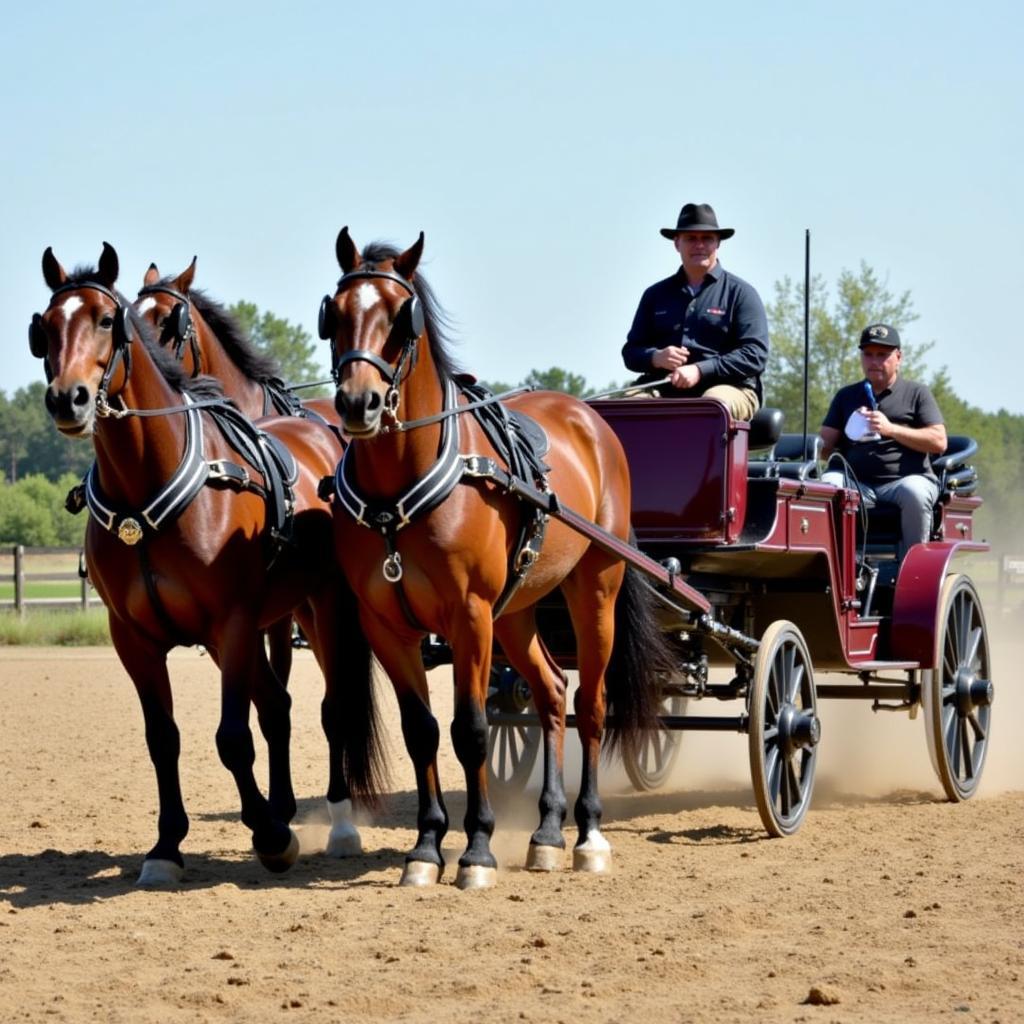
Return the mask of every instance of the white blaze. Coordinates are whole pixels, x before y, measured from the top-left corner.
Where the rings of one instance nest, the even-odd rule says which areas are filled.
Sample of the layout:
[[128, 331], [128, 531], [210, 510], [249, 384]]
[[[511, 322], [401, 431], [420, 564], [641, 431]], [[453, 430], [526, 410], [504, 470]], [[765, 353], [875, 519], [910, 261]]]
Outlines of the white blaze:
[[69, 321], [75, 312], [85, 304], [80, 296], [72, 295], [65, 300], [58, 308], [66, 320]]
[[357, 288], [355, 295], [355, 302], [358, 310], [365, 312], [372, 308], [376, 303], [380, 301], [380, 297], [376, 287], [369, 282], [365, 282]]

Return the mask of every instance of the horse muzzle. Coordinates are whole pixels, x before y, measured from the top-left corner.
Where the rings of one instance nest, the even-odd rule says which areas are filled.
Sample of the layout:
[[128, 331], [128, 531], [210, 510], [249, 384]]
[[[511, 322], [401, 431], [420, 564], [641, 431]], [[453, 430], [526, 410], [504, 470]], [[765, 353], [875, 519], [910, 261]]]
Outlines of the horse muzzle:
[[85, 437], [91, 435], [96, 415], [96, 401], [94, 392], [82, 382], [76, 382], [67, 387], [58, 387], [56, 383], [51, 384], [45, 393], [45, 405], [58, 430], [69, 437]]
[[373, 437], [380, 429], [382, 415], [385, 409], [384, 394], [376, 389], [368, 388], [357, 390], [351, 390], [343, 383], [337, 390], [335, 398], [335, 407], [342, 421], [343, 429], [353, 437]]

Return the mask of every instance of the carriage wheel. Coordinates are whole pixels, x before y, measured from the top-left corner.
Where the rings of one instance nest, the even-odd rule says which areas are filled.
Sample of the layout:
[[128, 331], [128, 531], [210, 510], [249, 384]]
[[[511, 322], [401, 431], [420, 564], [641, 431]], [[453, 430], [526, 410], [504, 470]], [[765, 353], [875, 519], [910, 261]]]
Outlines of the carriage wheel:
[[[680, 754], [682, 737], [679, 731], [658, 727], [647, 734], [639, 747], [635, 758], [624, 757], [623, 764], [632, 785], [639, 791], [651, 791], [660, 787], [671, 773]], [[679, 716], [685, 713], [686, 698], [678, 693], [662, 694], [658, 716]]]
[[754, 793], [762, 823], [772, 837], [792, 835], [799, 827], [811, 801], [820, 735], [820, 722], [816, 713], [816, 699], [811, 662], [805, 642], [798, 628], [788, 620], [777, 620], [766, 629], [756, 656], [749, 702], [749, 747]]
[[509, 716], [518, 716], [523, 722], [491, 723], [488, 728], [488, 783], [497, 793], [524, 791], [532, 773], [541, 743], [541, 730], [536, 721], [532, 698], [527, 682], [511, 667], [492, 669], [487, 708], [489, 723], [493, 716], [500, 715], [507, 720]]
[[971, 580], [966, 575], [949, 575], [940, 595], [938, 620], [938, 661], [935, 669], [923, 673], [922, 688], [925, 724], [932, 763], [949, 800], [957, 802], [970, 798], [978, 786], [988, 749], [993, 691], [986, 626], [979, 598]]

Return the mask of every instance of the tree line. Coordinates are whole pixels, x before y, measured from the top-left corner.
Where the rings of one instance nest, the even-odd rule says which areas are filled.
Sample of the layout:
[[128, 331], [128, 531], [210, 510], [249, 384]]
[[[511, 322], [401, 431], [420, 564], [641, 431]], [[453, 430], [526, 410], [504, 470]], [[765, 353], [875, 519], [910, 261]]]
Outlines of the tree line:
[[[45, 385], [39, 380], [9, 396], [0, 390], [0, 543], [79, 544], [85, 516], [72, 517], [62, 510], [64, 494], [87, 470], [92, 460], [92, 444], [66, 440], [53, 427], [43, 405]], [[862, 376], [856, 341], [864, 325], [878, 321], [893, 324], [906, 339], [908, 327], [919, 318], [909, 292], [894, 294], [863, 261], [857, 271], [843, 270], [832, 292], [820, 275], [811, 279], [809, 300], [808, 432], [816, 433], [835, 391]], [[904, 343], [901, 374], [929, 384], [944, 414], [949, 434], [969, 434], [980, 443], [974, 462], [979, 474], [979, 491], [986, 503], [978, 517], [979, 532], [999, 544], [1020, 543], [1016, 502], [1024, 492], [1024, 417], [1001, 410], [994, 413], [972, 406], [957, 395], [945, 369], [929, 370], [926, 357], [933, 345]], [[773, 299], [767, 303], [771, 348], [764, 384], [766, 404], [783, 409], [787, 431], [801, 431], [803, 423], [804, 365], [804, 285], [787, 277], [775, 283]], [[229, 309], [259, 348], [276, 359], [288, 384], [314, 382], [325, 376], [317, 358], [318, 347], [304, 329], [242, 300]], [[583, 397], [625, 386], [629, 381], [612, 382], [600, 388], [591, 387], [583, 376], [559, 367], [532, 370], [518, 385], [559, 390]], [[490, 385], [495, 392], [509, 391], [513, 385], [493, 380]], [[313, 389], [301, 392], [304, 398], [318, 393]]]

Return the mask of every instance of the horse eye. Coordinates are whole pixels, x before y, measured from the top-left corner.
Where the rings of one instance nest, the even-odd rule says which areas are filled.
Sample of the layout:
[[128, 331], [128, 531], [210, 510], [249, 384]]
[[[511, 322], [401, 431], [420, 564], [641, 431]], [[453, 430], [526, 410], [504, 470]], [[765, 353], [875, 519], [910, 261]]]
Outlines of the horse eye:
[[107, 330], [112, 328], [114, 320], [113, 316], [109, 314], [105, 314], [101, 319], [99, 323], [100, 328]]

